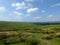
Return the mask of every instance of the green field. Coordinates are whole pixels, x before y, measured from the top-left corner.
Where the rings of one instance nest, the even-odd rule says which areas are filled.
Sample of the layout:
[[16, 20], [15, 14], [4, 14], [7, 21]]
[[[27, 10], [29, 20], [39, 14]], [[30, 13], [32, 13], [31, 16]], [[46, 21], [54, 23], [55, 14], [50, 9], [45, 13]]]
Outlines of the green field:
[[60, 45], [60, 22], [59, 24], [57, 23], [58, 24], [54, 23], [53, 24], [51, 23], [48, 24], [50, 25], [44, 24], [45, 25], [41, 24], [37, 25], [36, 23], [32, 23], [20, 22], [0, 22], [0, 45]]
[[31, 23], [18, 22], [0, 22], [0, 31], [3, 30], [51, 30], [55, 28], [60, 28], [60, 24], [55, 24], [45, 25], [47, 24], [43, 25], [39, 25]]

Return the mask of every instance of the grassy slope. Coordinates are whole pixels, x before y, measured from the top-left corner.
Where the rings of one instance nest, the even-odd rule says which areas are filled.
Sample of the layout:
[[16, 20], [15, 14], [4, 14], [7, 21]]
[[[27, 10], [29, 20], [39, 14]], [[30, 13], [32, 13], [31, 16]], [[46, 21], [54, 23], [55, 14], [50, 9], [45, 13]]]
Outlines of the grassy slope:
[[28, 23], [18, 22], [0, 22], [0, 30], [39, 30], [37, 29], [41, 30], [39, 29], [48, 30], [46, 29], [51, 30], [53, 28], [60, 28], [60, 24], [58, 25], [46, 25], [42, 26], [44, 25], [38, 25], [34, 24], [30, 23], [32, 24]]
[[[50, 40], [46, 40], [44, 41], [50, 43], [50, 45], [60, 45], [60, 38], [54, 38]], [[38, 33], [34, 33], [35, 37], [38, 39], [46, 35], [47, 35], [49, 34]]]
[[32, 27], [35, 28], [37, 27], [37, 25], [29, 24], [30, 23], [25, 23], [13, 22], [0, 22], [0, 30], [3, 29], [10, 29], [15, 30], [13, 29], [21, 30], [28, 29], [32, 29]]
[[[46, 25], [42, 26], [44, 25], [39, 26], [41, 25], [36, 25], [27, 23], [23, 23], [15, 22], [0, 22], [0, 30], [7, 30], [5, 29], [10, 30], [8, 29], [15, 30], [28, 30], [26, 29], [31, 30], [35, 29], [35, 30], [39, 29], [43, 29], [44, 30], [49, 29], [49, 30], [53, 28], [60, 28], [60, 24], [58, 25]], [[60, 38], [55, 38], [57, 39], [47, 40], [47, 41], [53, 45], [60, 45]], [[37, 39], [38, 39], [45, 35], [46, 34], [38, 33], [33, 33]], [[25, 45], [25, 43], [20, 43], [18, 44], [11, 44], [14, 45]]]
[[[45, 39], [41, 40], [42, 45], [48, 45], [48, 44], [51, 45], [60, 45], [60, 38], [53, 38], [55, 39], [47, 40], [43, 40]], [[43, 37], [44, 35], [48, 35], [49, 34], [37, 33], [33, 33], [35, 36], [35, 38], [40, 40], [42, 36]], [[13, 45], [28, 45], [25, 43], [18, 43], [16, 44], [10, 44]], [[43, 43], [44, 43], [45, 44], [43, 44]]]

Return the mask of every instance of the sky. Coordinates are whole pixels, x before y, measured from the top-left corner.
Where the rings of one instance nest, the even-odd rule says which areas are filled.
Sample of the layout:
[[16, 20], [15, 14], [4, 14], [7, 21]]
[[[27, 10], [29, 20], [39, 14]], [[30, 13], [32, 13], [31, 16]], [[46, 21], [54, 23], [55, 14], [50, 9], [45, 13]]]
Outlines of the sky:
[[60, 0], [0, 0], [0, 21], [13, 21], [26, 22], [54, 22], [57, 21], [55, 22], [60, 21]]

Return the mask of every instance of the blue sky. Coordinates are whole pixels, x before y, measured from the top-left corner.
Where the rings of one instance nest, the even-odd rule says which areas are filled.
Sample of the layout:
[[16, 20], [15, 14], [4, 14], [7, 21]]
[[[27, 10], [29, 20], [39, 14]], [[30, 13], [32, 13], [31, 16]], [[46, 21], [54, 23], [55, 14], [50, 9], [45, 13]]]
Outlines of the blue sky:
[[49, 22], [60, 21], [60, 0], [0, 0], [0, 21], [14, 21], [27, 22]]

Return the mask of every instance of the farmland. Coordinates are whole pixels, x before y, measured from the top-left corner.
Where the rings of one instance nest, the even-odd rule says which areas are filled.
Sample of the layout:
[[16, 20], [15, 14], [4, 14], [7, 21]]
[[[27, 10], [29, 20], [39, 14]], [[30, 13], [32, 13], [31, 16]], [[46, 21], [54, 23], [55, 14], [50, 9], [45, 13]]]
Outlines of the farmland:
[[33, 23], [19, 22], [0, 22], [0, 45], [60, 45], [60, 23], [47, 23], [49, 24], [45, 23], [46, 24], [42, 23], [44, 24], [38, 23]]

